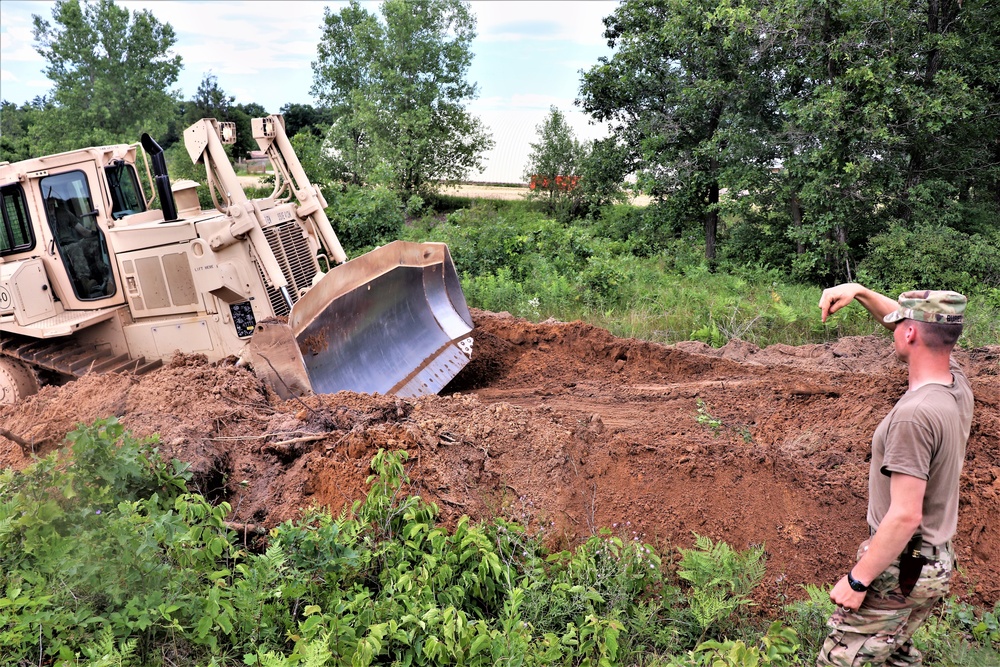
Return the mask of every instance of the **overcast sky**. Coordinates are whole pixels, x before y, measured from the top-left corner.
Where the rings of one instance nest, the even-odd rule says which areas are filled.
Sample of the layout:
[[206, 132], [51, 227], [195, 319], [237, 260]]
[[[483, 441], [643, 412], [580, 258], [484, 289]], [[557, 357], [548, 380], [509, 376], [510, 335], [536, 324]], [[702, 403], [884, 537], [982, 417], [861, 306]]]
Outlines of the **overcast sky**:
[[[469, 79], [479, 85], [479, 98], [469, 106], [492, 130], [498, 147], [488, 156], [488, 171], [474, 179], [503, 181], [518, 180], [536, 130], [552, 104], [564, 111], [581, 140], [603, 136], [605, 129], [591, 125], [582, 113], [574, 112], [573, 102], [579, 93], [580, 71], [596, 64], [599, 56], [611, 54], [603, 37], [602, 18], [613, 11], [617, 3], [579, 0], [557, 2], [498, 0], [470, 2], [478, 22]], [[312, 82], [311, 60], [315, 60], [325, 6], [337, 11], [345, 2], [282, 1], [234, 2], [221, 1], [118, 2], [129, 9], [150, 9], [159, 20], [172, 25], [178, 38], [173, 50], [183, 58], [183, 69], [175, 86], [186, 99], [193, 96], [200, 81], [209, 71], [217, 77], [219, 85], [238, 102], [257, 102], [275, 114], [285, 102], [315, 103], [309, 92]], [[0, 4], [0, 98], [19, 104], [50, 91], [51, 85], [42, 72], [45, 63], [33, 48], [32, 13], [50, 20], [54, 1], [3, 0]], [[362, 2], [370, 11], [377, 11], [378, 2]]]

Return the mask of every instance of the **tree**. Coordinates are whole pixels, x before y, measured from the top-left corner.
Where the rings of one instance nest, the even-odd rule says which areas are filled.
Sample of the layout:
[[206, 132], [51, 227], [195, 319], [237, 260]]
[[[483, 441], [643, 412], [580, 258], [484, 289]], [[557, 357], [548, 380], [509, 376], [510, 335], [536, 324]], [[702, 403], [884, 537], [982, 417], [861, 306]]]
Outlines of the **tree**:
[[610, 58], [604, 57], [583, 76], [580, 104], [596, 119], [609, 122], [617, 142], [631, 153], [626, 159], [638, 168], [638, 186], [657, 199], [669, 199], [678, 217], [700, 220], [704, 230], [706, 259], [715, 260], [723, 173], [737, 165], [759, 165], [766, 162], [764, 145], [754, 137], [763, 137], [757, 129], [767, 98], [758, 87], [763, 79], [753, 75], [756, 34], [732, 29], [731, 9], [745, 9], [740, 2], [719, 4], [711, 0], [625, 0], [605, 22], [605, 36], [616, 51]]
[[539, 143], [532, 143], [524, 176], [533, 193], [545, 193], [549, 209], [554, 208], [559, 200], [566, 199], [578, 184], [583, 160], [589, 147], [577, 140], [572, 129], [566, 122], [565, 116], [557, 107], [552, 106], [546, 119], [536, 127]]
[[[599, 120], [609, 120], [617, 143], [626, 151], [625, 164], [637, 173], [639, 187], [668, 205], [675, 220], [702, 219], [708, 259], [713, 258], [717, 232], [741, 240], [738, 255], [758, 261], [776, 258], [799, 277], [830, 282], [853, 278], [874, 243], [887, 244], [895, 228], [905, 238], [931, 238], [927, 229], [944, 223], [973, 239], [986, 237], [1000, 207], [1000, 76], [995, 65], [1000, 54], [1000, 4], [983, 0], [860, 0], [769, 0], [763, 3], [665, 0], [625, 0], [606, 21], [606, 38], [617, 51], [584, 74], [580, 103]], [[719, 212], [734, 212], [735, 227], [719, 230]]]
[[329, 109], [322, 107], [315, 107], [309, 104], [287, 103], [281, 107], [280, 112], [284, 118], [286, 131], [291, 138], [301, 131], [307, 131], [316, 137], [322, 137], [332, 124], [333, 118]]
[[982, 223], [996, 214], [996, 202], [987, 194], [998, 173], [996, 155], [999, 107], [996, 67], [1000, 13], [994, 3], [928, 0], [924, 2], [787, 2], [774, 5], [785, 26], [797, 26], [794, 33], [772, 24], [766, 31], [779, 37], [773, 43], [772, 71], [782, 93], [780, 129], [775, 135], [784, 168], [780, 178], [792, 217], [789, 234], [797, 243], [797, 274], [830, 282], [853, 278], [873, 243], [885, 243], [887, 232], [899, 226], [899, 238], [914, 238], [914, 228], [948, 224], [965, 233], [985, 230]]
[[184, 104], [184, 122], [186, 126], [198, 121], [203, 118], [214, 118], [220, 121], [228, 121], [235, 100], [234, 96], [229, 96], [220, 86], [217, 78], [212, 72], [207, 72], [200, 83], [192, 100]]
[[33, 14], [36, 49], [47, 62], [44, 74], [55, 83], [51, 98], [56, 107], [39, 118], [44, 125], [38, 133], [44, 145], [37, 147], [47, 152], [115, 141], [135, 141], [143, 130], [155, 135], [164, 133], [174, 111], [175, 95], [167, 91], [176, 82], [181, 66], [181, 57], [169, 51], [176, 40], [171, 25], [158, 22], [149, 10], [130, 12], [109, 0], [81, 5], [78, 0], [58, 0], [52, 10], [52, 22]]
[[42, 96], [20, 106], [5, 100], [0, 103], [0, 161], [16, 162], [30, 158], [35, 155], [31, 134], [31, 127], [37, 123], [39, 116], [51, 108], [51, 104], [46, 97]]
[[228, 119], [236, 124], [236, 142], [232, 147], [232, 154], [238, 158], [246, 158], [251, 151], [259, 150], [259, 145], [253, 137], [252, 130], [252, 119], [264, 117], [270, 114], [260, 103], [251, 102], [249, 103], [241, 103], [230, 106]]
[[346, 178], [355, 182], [386, 180], [404, 192], [436, 187], [437, 180], [458, 180], [474, 168], [481, 169], [481, 153], [492, 146], [492, 141], [478, 119], [469, 114], [464, 105], [476, 96], [476, 86], [465, 79], [472, 58], [471, 43], [475, 35], [475, 19], [466, 3], [459, 0], [386, 0], [381, 6], [382, 21], [354, 0], [337, 13], [325, 9], [323, 35], [314, 66], [313, 94], [331, 111], [334, 120], [328, 138], [330, 148], [336, 153]]

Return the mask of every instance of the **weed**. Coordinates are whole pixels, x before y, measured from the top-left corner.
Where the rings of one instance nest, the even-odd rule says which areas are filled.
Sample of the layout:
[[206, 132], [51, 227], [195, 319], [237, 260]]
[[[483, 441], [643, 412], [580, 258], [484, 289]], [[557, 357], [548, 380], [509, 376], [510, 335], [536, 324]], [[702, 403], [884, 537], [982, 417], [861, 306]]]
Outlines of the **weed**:
[[721, 430], [723, 424], [721, 420], [712, 416], [708, 411], [708, 409], [704, 401], [700, 398], [696, 400], [697, 410], [697, 414], [696, 419], [697, 423], [707, 426], [717, 435]]
[[680, 549], [681, 559], [678, 568], [678, 576], [690, 584], [688, 601], [695, 618], [701, 628], [702, 640], [712, 627], [724, 622], [738, 608], [752, 604], [749, 595], [761, 580], [765, 572], [766, 560], [763, 547], [754, 547], [744, 552], [737, 552], [723, 542], [715, 543], [708, 537], [695, 534], [696, 544], [694, 549]]

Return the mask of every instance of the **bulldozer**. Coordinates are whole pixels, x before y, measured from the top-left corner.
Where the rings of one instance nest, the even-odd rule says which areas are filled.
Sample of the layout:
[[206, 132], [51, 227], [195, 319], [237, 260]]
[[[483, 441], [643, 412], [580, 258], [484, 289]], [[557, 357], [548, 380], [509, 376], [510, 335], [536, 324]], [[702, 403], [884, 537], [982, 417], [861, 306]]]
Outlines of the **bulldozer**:
[[233, 357], [254, 370], [282, 398], [345, 390], [413, 397], [440, 392], [471, 358], [473, 322], [447, 245], [396, 241], [349, 260], [326, 214], [327, 201], [306, 176], [286, 134], [282, 115], [251, 119], [253, 136], [270, 163], [275, 185], [268, 196], [251, 199], [245, 192], [224, 146], [235, 142], [235, 124], [205, 118], [183, 131], [184, 147], [193, 162], [204, 166], [213, 209], [203, 210], [195, 181], [181, 180], [171, 185], [162, 148], [146, 133], [138, 143], [93, 147], [12, 163], [0, 162], [0, 403], [16, 403], [48, 384], [60, 384], [90, 373], [128, 372], [142, 375], [179, 353], [204, 355], [211, 362]]

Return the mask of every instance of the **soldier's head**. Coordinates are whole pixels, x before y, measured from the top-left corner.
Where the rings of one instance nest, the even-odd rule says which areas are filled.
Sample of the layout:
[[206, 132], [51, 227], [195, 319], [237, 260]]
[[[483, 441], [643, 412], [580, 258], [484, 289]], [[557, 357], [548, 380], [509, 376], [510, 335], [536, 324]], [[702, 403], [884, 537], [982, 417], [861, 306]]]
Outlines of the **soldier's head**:
[[[884, 322], [888, 323], [897, 322], [896, 331], [903, 327], [914, 327], [919, 333], [919, 338], [926, 347], [935, 351], [950, 352], [963, 331], [964, 313], [967, 301], [966, 297], [956, 292], [923, 290], [906, 292], [900, 295], [898, 308], [884, 317]], [[900, 351], [898, 339], [896, 352]]]

